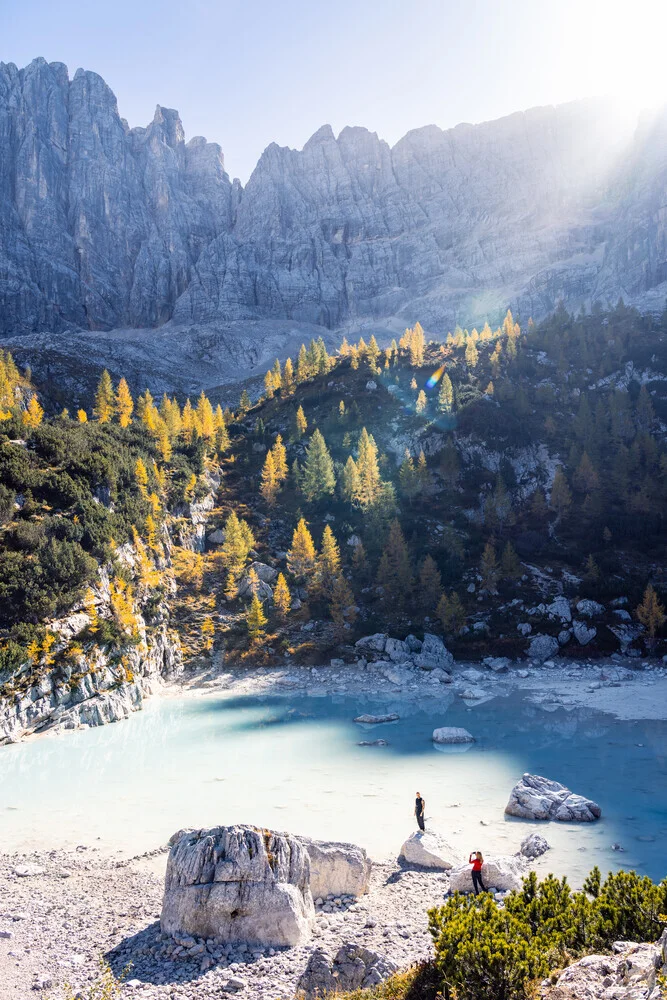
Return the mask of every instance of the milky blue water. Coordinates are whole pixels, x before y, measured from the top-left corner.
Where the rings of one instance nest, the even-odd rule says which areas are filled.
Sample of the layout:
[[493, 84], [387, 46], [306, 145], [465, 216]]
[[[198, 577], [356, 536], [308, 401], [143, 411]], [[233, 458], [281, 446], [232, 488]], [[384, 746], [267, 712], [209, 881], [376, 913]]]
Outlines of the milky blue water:
[[[626, 866], [660, 879], [667, 874], [667, 722], [621, 720], [587, 709], [545, 711], [515, 693], [469, 708], [459, 698], [430, 696], [419, 708], [396, 697], [390, 699], [338, 697], [236, 697], [213, 695], [155, 698], [129, 720], [101, 728], [51, 736], [0, 749], [0, 849], [54, 848], [74, 843], [136, 853], [162, 844], [177, 828], [243, 822], [325, 838], [351, 840], [366, 846], [374, 857], [395, 856], [414, 825], [412, 814], [416, 790], [426, 799], [427, 825], [440, 830], [463, 855], [476, 848], [488, 853], [515, 851], [526, 832], [538, 828], [554, 846], [539, 868], [569, 875], [575, 885], [595, 863], [605, 871]], [[504, 817], [503, 810], [511, 788], [524, 771], [546, 775], [601, 803], [604, 818], [596, 824], [533, 824]], [[476, 738], [476, 744], [443, 753], [430, 742], [433, 729], [441, 725], [465, 726]], [[400, 722], [368, 728], [351, 721], [363, 711], [399, 711]], [[360, 739], [389, 739], [387, 747], [360, 747]]]

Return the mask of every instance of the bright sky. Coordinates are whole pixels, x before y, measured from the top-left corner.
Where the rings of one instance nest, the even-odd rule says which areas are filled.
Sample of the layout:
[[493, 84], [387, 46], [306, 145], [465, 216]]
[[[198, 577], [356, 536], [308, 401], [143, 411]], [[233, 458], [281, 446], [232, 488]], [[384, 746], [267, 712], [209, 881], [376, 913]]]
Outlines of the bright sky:
[[666, 0], [360, 0], [70, 0], [0, 0], [0, 60], [23, 66], [39, 55], [68, 64], [71, 76], [79, 66], [100, 73], [117, 95], [120, 113], [134, 126], [150, 122], [156, 103], [179, 109], [188, 138], [199, 134], [222, 144], [228, 172], [246, 181], [263, 149], [272, 141], [299, 148], [325, 122], [337, 133], [346, 125], [365, 125], [392, 144], [410, 129], [432, 123], [444, 127], [491, 119], [531, 106], [562, 102], [596, 94], [621, 93], [640, 106], [667, 99], [663, 49], [667, 30]]

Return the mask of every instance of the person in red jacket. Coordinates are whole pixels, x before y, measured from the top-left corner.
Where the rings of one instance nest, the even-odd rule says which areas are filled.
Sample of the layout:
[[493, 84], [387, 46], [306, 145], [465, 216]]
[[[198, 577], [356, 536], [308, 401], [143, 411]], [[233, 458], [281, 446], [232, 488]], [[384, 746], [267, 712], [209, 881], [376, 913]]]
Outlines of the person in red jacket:
[[472, 876], [473, 886], [476, 896], [480, 891], [486, 891], [482, 878], [482, 867], [484, 862], [482, 853], [478, 851], [470, 853], [469, 862], [472, 866]]

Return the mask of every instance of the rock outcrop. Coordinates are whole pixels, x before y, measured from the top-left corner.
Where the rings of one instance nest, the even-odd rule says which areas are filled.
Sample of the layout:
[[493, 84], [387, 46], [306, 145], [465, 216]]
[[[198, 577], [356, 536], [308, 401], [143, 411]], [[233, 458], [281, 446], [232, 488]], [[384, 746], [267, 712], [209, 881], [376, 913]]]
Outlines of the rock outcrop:
[[600, 818], [601, 814], [600, 806], [593, 801], [570, 791], [567, 787], [558, 782], [539, 776], [526, 773], [511, 791], [509, 800], [505, 808], [505, 814], [533, 820], [555, 820], [565, 822], [591, 822]]
[[318, 948], [312, 953], [307, 966], [297, 985], [297, 996], [303, 996], [304, 1000], [319, 1000], [340, 992], [372, 987], [382, 982], [397, 970], [397, 966], [385, 957], [376, 952], [354, 943], [344, 943], [334, 957], [323, 948]]
[[416, 831], [403, 844], [399, 855], [405, 862], [423, 867], [441, 870], [449, 870], [455, 865], [456, 853], [441, 835], [433, 831], [426, 831]]
[[546, 983], [541, 995], [546, 1000], [663, 1000], [665, 995], [664, 986], [659, 980], [667, 974], [667, 930], [656, 944], [621, 942], [614, 943], [614, 953], [610, 955], [589, 955], [569, 966], [560, 974], [554, 984]]
[[[0, 134], [3, 138], [0, 202], [0, 334], [59, 333], [64, 354], [78, 349], [70, 330], [146, 329], [169, 323], [185, 333], [226, 339], [237, 334], [240, 354], [262, 336], [247, 323], [310, 324], [322, 330], [365, 320], [420, 321], [428, 328], [478, 324], [508, 307], [538, 319], [562, 300], [571, 308], [596, 300], [614, 304], [621, 289], [628, 302], [662, 305], [667, 274], [661, 258], [666, 228], [657, 195], [665, 188], [667, 113], [637, 125], [609, 101], [590, 100], [514, 114], [497, 121], [442, 130], [432, 125], [412, 130], [392, 148], [367, 128], [344, 128], [338, 136], [325, 124], [300, 151], [269, 145], [244, 189], [226, 175], [221, 148], [197, 136], [187, 142], [177, 111], [158, 106], [149, 126], [131, 129], [120, 116], [113, 93], [97, 74], [79, 69], [70, 80], [66, 66], [39, 58], [23, 69], [0, 63]], [[159, 340], [144, 338], [151, 356], [168, 364]], [[257, 352], [249, 350], [245, 372], [257, 363]]]
[[313, 898], [325, 898], [330, 894], [337, 896], [360, 896], [367, 892], [371, 869], [371, 861], [364, 849], [354, 844], [314, 840], [309, 838], [299, 837], [299, 841], [307, 851], [310, 859], [310, 887]]
[[310, 862], [307, 850], [296, 838], [250, 827], [231, 826], [181, 833], [172, 845], [168, 859], [161, 919], [162, 933], [217, 939], [226, 942], [243, 942], [272, 947], [294, 946], [308, 937], [314, 915], [313, 899], [310, 890]]
[[[522, 878], [525, 874], [527, 866], [524, 860], [516, 856], [500, 856], [485, 859], [482, 868], [482, 879], [486, 888], [501, 891], [517, 890], [521, 888]], [[450, 885], [450, 892], [457, 892], [470, 893], [474, 891], [472, 879], [472, 867], [469, 863], [452, 869], [449, 873]]]

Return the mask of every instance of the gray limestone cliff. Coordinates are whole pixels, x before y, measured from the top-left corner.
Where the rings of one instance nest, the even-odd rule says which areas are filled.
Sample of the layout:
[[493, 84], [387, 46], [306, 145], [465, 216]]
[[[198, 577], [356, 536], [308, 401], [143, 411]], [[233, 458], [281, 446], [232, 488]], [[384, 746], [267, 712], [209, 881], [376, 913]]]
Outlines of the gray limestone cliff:
[[[178, 113], [159, 106], [149, 127], [131, 129], [119, 115], [114, 94], [97, 74], [79, 69], [70, 81], [65, 65], [37, 59], [24, 69], [0, 63], [0, 333], [5, 335], [115, 330], [143, 330], [165, 325], [191, 333], [211, 328], [222, 352], [229, 337], [240, 357], [259, 323], [287, 321], [333, 329], [378, 321], [396, 326], [419, 319], [429, 331], [493, 319], [509, 304], [524, 317], [546, 315], [561, 299], [574, 308], [597, 299], [612, 304], [621, 295], [640, 306], [661, 307], [667, 290], [667, 240], [663, 216], [667, 173], [667, 113], [633, 123], [608, 101], [590, 100], [514, 114], [497, 121], [443, 130], [432, 125], [411, 131], [392, 148], [365, 128], [345, 128], [338, 137], [325, 125], [298, 151], [270, 144], [244, 189], [227, 177], [220, 147], [197, 137], [186, 143]], [[246, 355], [237, 367], [252, 371], [253, 358]]]

